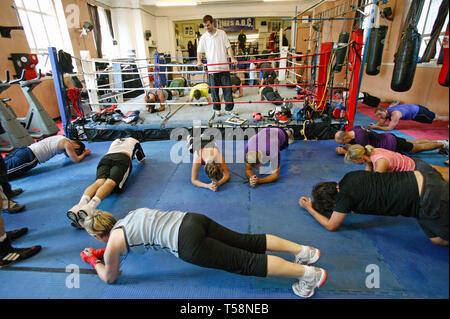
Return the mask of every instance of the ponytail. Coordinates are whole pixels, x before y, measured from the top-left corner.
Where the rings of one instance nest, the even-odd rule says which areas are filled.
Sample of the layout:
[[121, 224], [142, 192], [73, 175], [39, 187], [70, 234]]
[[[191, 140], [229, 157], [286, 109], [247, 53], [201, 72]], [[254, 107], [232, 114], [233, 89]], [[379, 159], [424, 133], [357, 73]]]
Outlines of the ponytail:
[[358, 160], [363, 156], [366, 155], [370, 156], [373, 154], [374, 148], [373, 146], [369, 145], [367, 145], [364, 147], [358, 144], [357, 144], [350, 146], [347, 151], [344, 158], [345, 162], [350, 162]]

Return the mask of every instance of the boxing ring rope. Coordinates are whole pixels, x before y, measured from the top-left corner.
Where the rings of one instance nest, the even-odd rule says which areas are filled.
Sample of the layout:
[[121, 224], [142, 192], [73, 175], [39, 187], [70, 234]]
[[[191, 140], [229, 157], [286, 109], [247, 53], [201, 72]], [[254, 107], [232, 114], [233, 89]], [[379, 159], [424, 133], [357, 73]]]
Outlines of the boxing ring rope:
[[[108, 60], [104, 59], [95, 59], [77, 58], [83, 66], [83, 71], [76, 74], [85, 77], [86, 87], [79, 90], [96, 96], [96, 99], [89, 99], [89, 104], [94, 112], [99, 112], [104, 107], [120, 104], [114, 101], [106, 103], [105, 100], [122, 97], [128, 93], [139, 91], [146, 91], [151, 88], [157, 90], [189, 90], [194, 86], [159, 87], [176, 79], [165, 78], [169, 75], [206, 75], [221, 72], [227, 72], [235, 74], [242, 73], [272, 71], [283, 71], [287, 74], [276, 78], [286, 83], [268, 84], [262, 85], [252, 84], [212, 86], [208, 85], [208, 89], [225, 88], [237, 89], [241, 88], [284, 87], [300, 87], [312, 101], [318, 102], [316, 110], [322, 111], [321, 107], [326, 98], [328, 81], [313, 80], [299, 82], [290, 80], [290, 75], [298, 76], [303, 80], [307, 79], [296, 71], [314, 69], [326, 76], [330, 67], [329, 58], [333, 50], [330, 46], [317, 53], [299, 55], [286, 51], [284, 56], [280, 53], [261, 54], [238, 56], [248, 58], [252, 56], [258, 57], [278, 55], [278, 57], [248, 60], [241, 60], [236, 63], [232, 62], [209, 64], [205, 63], [202, 70], [198, 70], [200, 68], [197, 64], [187, 63], [163, 63], [159, 60], [165, 57], [156, 52], [154, 63], [150, 63], [151, 58], [140, 59], [130, 58]], [[165, 101], [166, 105], [179, 105], [242, 104], [277, 103], [305, 103], [305, 98], [293, 98], [279, 101], [255, 100], [224, 102], [192, 102], [172, 100]], [[91, 80], [103, 75], [110, 77], [110, 81], [106, 84], [90, 86], [86, 78], [90, 76]], [[321, 58], [315, 66], [296, 62], [295, 59], [312, 58], [314, 57]], [[157, 102], [151, 103], [128, 101], [124, 104], [129, 106], [156, 105], [161, 103]], [[204, 68], [223, 65], [232, 66], [227, 70], [209, 70]], [[133, 81], [141, 81], [141, 86], [125, 88], [122, 85]], [[130, 79], [125, 79], [121, 81], [111, 80], [123, 75], [138, 75]], [[278, 67], [260, 67], [261, 63], [267, 63], [285, 65]], [[95, 63], [105, 63], [107, 67], [97, 71]], [[239, 68], [239, 66], [248, 65], [256, 63], [257, 68]], [[133, 69], [131, 72], [127, 70], [121, 71], [124, 65]], [[173, 72], [166, 69], [171, 67], [180, 69]], [[257, 80], [257, 78], [239, 78], [243, 80]], [[186, 83], [202, 80], [197, 79], [191, 80], [186, 79]], [[109, 92], [109, 95], [101, 96], [102, 92]], [[195, 68], [199, 71], [189, 71], [188, 68]], [[155, 77], [154, 83], [150, 81], [150, 77]], [[171, 60], [177, 57], [170, 57]]]

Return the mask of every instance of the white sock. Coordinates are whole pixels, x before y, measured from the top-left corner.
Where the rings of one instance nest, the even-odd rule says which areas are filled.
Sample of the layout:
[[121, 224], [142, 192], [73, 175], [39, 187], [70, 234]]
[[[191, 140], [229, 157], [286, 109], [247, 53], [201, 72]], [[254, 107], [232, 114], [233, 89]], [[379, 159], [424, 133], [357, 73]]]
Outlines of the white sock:
[[83, 206], [83, 210], [91, 212], [93, 212], [100, 203], [101, 201], [101, 199], [96, 196], [90, 200], [87, 204]]
[[85, 205], [88, 204], [91, 199], [89, 196], [85, 195], [83, 195], [80, 200], [79, 204], [78, 204], [80, 207]]
[[0, 237], [0, 243], [4, 241], [7, 237], [6, 232], [5, 232], [3, 236]]
[[302, 246], [302, 250], [295, 256], [301, 258], [305, 258], [309, 257], [309, 246]]
[[310, 266], [304, 266], [305, 270], [305, 272], [303, 276], [300, 278], [302, 279], [309, 282], [313, 281], [315, 277], [315, 272], [314, 267]]

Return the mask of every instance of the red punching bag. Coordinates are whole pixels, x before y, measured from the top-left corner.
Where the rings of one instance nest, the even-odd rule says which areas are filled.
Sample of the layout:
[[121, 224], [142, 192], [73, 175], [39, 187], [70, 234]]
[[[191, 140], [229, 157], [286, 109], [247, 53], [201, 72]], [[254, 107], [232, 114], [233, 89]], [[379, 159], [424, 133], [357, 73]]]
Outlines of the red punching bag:
[[442, 48], [444, 52], [444, 58], [443, 63], [438, 79], [439, 84], [446, 87], [449, 87], [449, 35], [449, 30], [447, 29], [443, 43]]

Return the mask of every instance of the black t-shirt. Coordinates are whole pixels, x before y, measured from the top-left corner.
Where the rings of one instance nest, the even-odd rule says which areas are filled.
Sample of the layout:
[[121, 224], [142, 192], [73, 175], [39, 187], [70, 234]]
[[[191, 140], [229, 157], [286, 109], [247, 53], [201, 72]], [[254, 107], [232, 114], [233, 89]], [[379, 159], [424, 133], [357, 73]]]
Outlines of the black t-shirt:
[[408, 217], [417, 217], [418, 213], [420, 200], [419, 196], [417, 183], [414, 172], [410, 171], [406, 172], [400, 172], [382, 173], [363, 171], [355, 171], [346, 174], [343, 179], [339, 182], [339, 191], [335, 198], [335, 204], [334, 211], [342, 213], [348, 213], [352, 212], [362, 214], [393, 216], [402, 215]]
[[233, 74], [230, 78], [231, 82], [231, 85], [236, 86], [241, 85], [241, 79], [238, 77], [234, 75]]
[[245, 43], [246, 41], [246, 35], [244, 34], [239, 34], [238, 39], [239, 42], [242, 47]]

